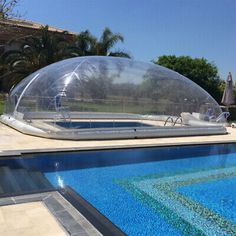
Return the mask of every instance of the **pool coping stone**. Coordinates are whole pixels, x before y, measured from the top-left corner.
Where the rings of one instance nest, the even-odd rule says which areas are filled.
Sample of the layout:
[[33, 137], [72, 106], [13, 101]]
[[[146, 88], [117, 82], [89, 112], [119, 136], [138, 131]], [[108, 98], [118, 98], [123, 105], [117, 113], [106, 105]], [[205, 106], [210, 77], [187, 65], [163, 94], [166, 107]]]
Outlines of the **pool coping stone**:
[[54, 217], [57, 221], [62, 229], [69, 235], [75, 236], [102, 235], [82, 214], [76, 209], [57, 191], [53, 191], [51, 192], [45, 192], [32, 194], [12, 196], [13, 197], [6, 197], [0, 198], [0, 207], [2, 206], [18, 204], [24, 203], [35, 202], [41, 201]]
[[229, 140], [225, 140], [227, 141], [205, 141], [204, 143], [200, 142], [196, 142], [172, 143], [168, 143], [162, 144], [164, 143], [148, 144], [144, 144], [132, 145], [134, 144], [128, 145], [115, 145], [97, 146], [93, 147], [89, 146], [90, 147], [84, 147], [54, 148], [34, 149], [25, 149], [19, 150], [1, 151], [0, 154], [0, 158], [5, 157], [12, 157], [21, 156], [25, 154], [47, 153], [66, 152], [87, 151], [92, 151], [116, 149], [120, 149], [139, 148], [158, 147], [162, 147], [169, 146], [167, 147], [174, 146], [181, 146], [200, 145], [221, 144], [228, 144], [232, 143], [232, 144], [236, 143], [236, 139], [235, 141]]

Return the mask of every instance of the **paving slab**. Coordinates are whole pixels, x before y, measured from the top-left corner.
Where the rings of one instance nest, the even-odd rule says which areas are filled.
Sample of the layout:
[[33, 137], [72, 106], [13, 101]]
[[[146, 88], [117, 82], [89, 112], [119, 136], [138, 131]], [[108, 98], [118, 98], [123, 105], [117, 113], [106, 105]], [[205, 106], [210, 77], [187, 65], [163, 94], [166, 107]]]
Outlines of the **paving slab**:
[[58, 236], [75, 235], [79, 236], [86, 235], [101, 236], [101, 233], [57, 191], [47, 192], [34, 194], [14, 196], [10, 197], [0, 198], [1, 202], [0, 207], [0, 235], [19, 236], [23, 236], [27, 235], [32, 236]]
[[162, 146], [195, 144], [218, 143], [229, 143], [236, 142], [236, 128], [227, 128], [228, 134], [220, 135], [195, 136], [181, 137], [174, 137], [143, 139], [133, 139], [111, 140], [96, 140], [82, 141], [60, 140], [50, 139], [37, 137], [23, 134], [18, 131], [11, 128], [1, 123], [0, 124], [0, 156], [9, 155], [19, 155], [22, 153], [42, 151], [78, 150], [91, 149], [116, 148], [140, 146]]
[[42, 202], [29, 202], [31, 203], [26, 203], [10, 205], [0, 207], [0, 235], [16, 235], [21, 236], [26, 235], [37, 236], [41, 235], [50, 236], [64, 236], [68, 235], [61, 227]]

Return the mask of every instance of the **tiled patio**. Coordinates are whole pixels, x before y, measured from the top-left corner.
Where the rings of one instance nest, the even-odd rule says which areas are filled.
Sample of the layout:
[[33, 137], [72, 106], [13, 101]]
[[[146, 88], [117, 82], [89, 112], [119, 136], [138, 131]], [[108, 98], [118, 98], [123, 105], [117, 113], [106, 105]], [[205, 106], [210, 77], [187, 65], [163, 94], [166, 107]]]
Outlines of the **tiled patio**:
[[228, 134], [224, 135], [195, 136], [183, 137], [162, 138], [142, 139], [111, 140], [91, 141], [80, 141], [60, 140], [56, 140], [36, 137], [23, 134], [1, 123], [0, 124], [0, 155], [6, 155], [10, 153], [18, 153], [37, 150], [46, 150], [50, 151], [57, 150], [91, 149], [92, 148], [107, 148], [117, 146], [115, 147], [134, 146], [152, 146], [175, 145], [194, 144], [213, 143], [232, 142], [236, 142], [236, 129], [231, 128], [227, 128]]
[[76, 209], [57, 192], [42, 193], [12, 197], [0, 198], [0, 235], [9, 236], [64, 236], [68, 235], [77, 236], [86, 236], [90, 235], [97, 236], [101, 235]]
[[46, 207], [40, 202], [33, 202], [31, 203], [27, 203], [12, 205], [4, 206], [0, 207], [0, 234], [7, 236], [53, 236], [64, 236], [68, 234], [63, 230], [55, 219], [50, 213]]

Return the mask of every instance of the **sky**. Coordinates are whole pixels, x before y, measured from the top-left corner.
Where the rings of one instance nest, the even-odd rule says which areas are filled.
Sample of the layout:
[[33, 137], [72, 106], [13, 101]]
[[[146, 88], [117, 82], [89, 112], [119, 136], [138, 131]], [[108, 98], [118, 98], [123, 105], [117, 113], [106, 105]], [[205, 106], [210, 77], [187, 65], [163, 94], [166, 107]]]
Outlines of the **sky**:
[[149, 61], [157, 59], [160, 55], [173, 55], [180, 56], [184, 55], [194, 57], [203, 57], [217, 66], [220, 75], [222, 79], [226, 78], [229, 71], [231, 71], [236, 81], [236, 0], [21, 0], [17, 9], [21, 14], [23, 19], [29, 20], [75, 32], [80, 32], [88, 29], [95, 36], [99, 37], [105, 27], [109, 27], [114, 33], [120, 33], [124, 36], [125, 42], [117, 44], [116, 49], [120, 49], [130, 53], [133, 59], [144, 61]]

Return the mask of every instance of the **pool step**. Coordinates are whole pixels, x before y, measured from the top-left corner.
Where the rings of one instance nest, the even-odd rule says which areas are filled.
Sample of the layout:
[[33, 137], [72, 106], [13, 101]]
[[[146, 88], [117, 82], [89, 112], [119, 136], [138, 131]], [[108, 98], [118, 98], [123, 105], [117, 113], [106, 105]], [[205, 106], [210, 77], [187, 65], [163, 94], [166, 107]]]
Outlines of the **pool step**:
[[0, 167], [0, 185], [3, 190], [4, 193], [17, 192], [21, 191], [20, 185], [19, 184], [17, 180], [10, 169], [8, 167], [4, 166], [2, 167]]
[[38, 188], [43, 189], [48, 188], [52, 188], [52, 185], [50, 183], [46, 178], [41, 172], [31, 172], [33, 171], [29, 172], [29, 173], [31, 177], [34, 181], [36, 184]]
[[53, 187], [52, 186], [49, 182], [44, 176], [41, 172], [33, 171], [29, 171], [22, 168], [20, 169], [16, 169], [10, 168], [6, 166], [1, 166], [0, 169], [0, 195], [5, 194], [10, 194], [34, 191], [41, 190], [51, 189]]
[[37, 188], [36, 184], [34, 182], [31, 178], [28, 178], [28, 174], [29, 175], [27, 171], [23, 169], [16, 169], [14, 170], [10, 169], [10, 170], [14, 176], [16, 178], [22, 192], [23, 191], [36, 190]]

